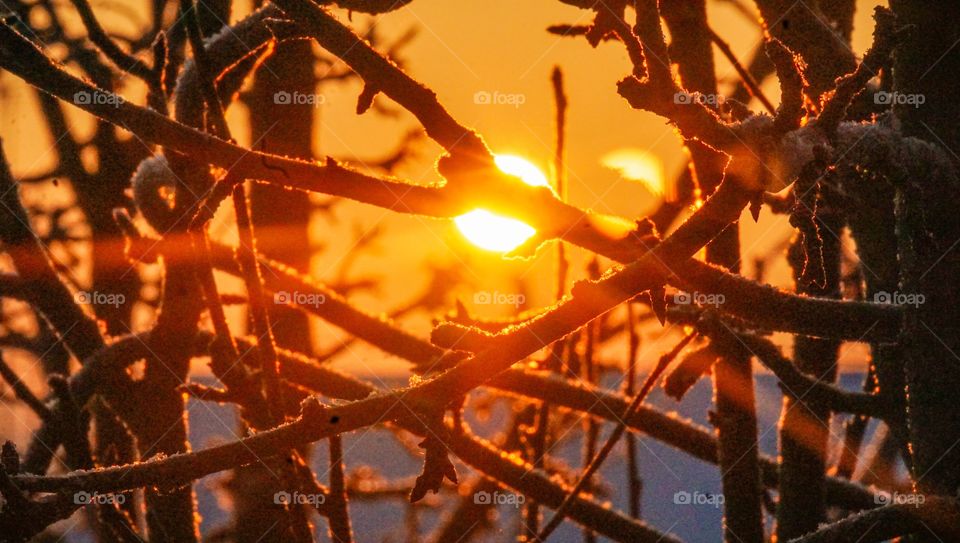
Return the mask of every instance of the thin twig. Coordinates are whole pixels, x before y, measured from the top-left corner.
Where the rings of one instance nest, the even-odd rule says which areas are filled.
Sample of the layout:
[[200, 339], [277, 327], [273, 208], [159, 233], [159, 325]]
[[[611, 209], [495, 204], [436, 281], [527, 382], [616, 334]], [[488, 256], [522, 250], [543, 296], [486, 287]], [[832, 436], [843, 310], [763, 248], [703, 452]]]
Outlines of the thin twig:
[[758, 83], [751, 73], [741, 64], [727, 42], [720, 37], [715, 31], [709, 28], [711, 40], [728, 60], [740, 76], [745, 87], [750, 93], [750, 95], [758, 99], [771, 116], [776, 114], [776, 109], [763, 92]]
[[[627, 436], [627, 464], [626, 468], [629, 492], [628, 497], [629, 510], [633, 518], [640, 518], [642, 498], [643, 482], [639, 474], [639, 458], [636, 445], [636, 438], [632, 433]], [[640, 338], [637, 326], [635, 309], [632, 304], [627, 303], [627, 312], [628, 342], [627, 365], [624, 387], [624, 396], [633, 397], [635, 393], [636, 379], [636, 363], [639, 352], [639, 344]]]
[[[145, 82], [156, 99], [151, 99], [151, 103], [157, 107], [159, 113], [166, 114], [162, 77], [161, 71], [149, 66], [144, 62], [136, 57], [125, 52], [109, 37], [97, 19], [87, 0], [72, 0], [88, 33], [89, 38], [111, 61], [118, 68], [124, 72], [131, 74]], [[165, 59], [161, 58], [154, 58], [154, 65], [162, 65]]]
[[[546, 541], [549, 536], [563, 521], [569, 508], [574, 501], [612, 451], [617, 442], [626, 430], [626, 424], [621, 422], [615, 428], [601, 449], [591, 461], [570, 493], [556, 510], [553, 516], [537, 537], [537, 541]], [[633, 415], [649, 393], [658, 379], [683, 348], [697, 335], [691, 332], [669, 352], [661, 357], [657, 365], [648, 376], [640, 390], [623, 413], [621, 420], [628, 419]]]
[[33, 393], [6, 362], [3, 358], [3, 351], [0, 351], [0, 374], [13, 390], [17, 398], [21, 400], [43, 420], [50, 420], [52, 414], [48, 407], [40, 400]]

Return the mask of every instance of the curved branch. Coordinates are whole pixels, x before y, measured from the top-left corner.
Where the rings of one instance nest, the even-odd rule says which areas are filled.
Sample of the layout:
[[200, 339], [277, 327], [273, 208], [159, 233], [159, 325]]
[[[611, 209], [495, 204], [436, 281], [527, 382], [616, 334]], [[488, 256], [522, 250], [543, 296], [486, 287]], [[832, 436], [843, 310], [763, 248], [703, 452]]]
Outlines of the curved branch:
[[853, 515], [822, 527], [813, 533], [795, 539], [790, 543], [840, 543], [854, 541], [861, 543], [877, 543], [912, 534], [919, 534], [936, 537], [940, 541], [960, 541], [960, 508], [956, 499], [921, 495], [909, 495], [914, 502], [890, 505]]
[[[536, 372], [509, 368], [486, 384], [507, 393], [549, 402], [566, 409], [584, 413], [612, 422], [619, 422], [628, 405], [626, 398], [590, 385], [572, 382], [547, 372]], [[641, 432], [704, 462], [717, 464], [717, 441], [711, 431], [674, 414], [666, 414], [642, 404], [637, 411], [624, 420], [630, 429]], [[376, 391], [375, 387], [313, 360], [301, 354], [281, 349], [279, 353], [282, 360], [282, 377], [302, 387], [335, 399], [352, 400], [361, 399]], [[852, 510], [872, 508], [878, 504], [877, 494], [858, 484], [842, 478], [827, 477], [827, 499], [830, 504]], [[760, 460], [764, 484], [770, 488], [777, 488], [779, 467], [776, 459], [761, 454]]]
[[364, 95], [382, 92], [414, 114], [429, 136], [451, 153], [475, 153], [490, 159], [492, 155], [478, 134], [457, 122], [440, 103], [435, 92], [411, 78], [393, 62], [376, 51], [364, 40], [338, 21], [324, 8], [311, 1], [297, 0], [277, 0], [276, 4], [311, 33], [312, 37], [323, 47], [341, 59], [363, 78], [366, 87]]
[[806, 402], [821, 404], [833, 411], [857, 414], [888, 420], [896, 416], [891, 410], [888, 402], [883, 396], [847, 391], [803, 373], [793, 362], [782, 355], [778, 347], [768, 340], [751, 333], [734, 331], [719, 319], [715, 318], [699, 323], [698, 328], [713, 340], [723, 345], [723, 349], [732, 349], [757, 358], [760, 362], [773, 372], [778, 379], [785, 394], [797, 398], [801, 398]]
[[162, 89], [161, 72], [149, 66], [138, 58], [125, 52], [116, 45], [100, 24], [87, 0], [71, 0], [87, 30], [89, 39], [107, 56], [116, 67], [141, 79], [154, 91]]
[[902, 308], [898, 305], [845, 301], [797, 295], [768, 285], [763, 285], [738, 275], [726, 273], [716, 267], [693, 259], [673, 266], [676, 275], [670, 282], [688, 291], [724, 295], [724, 302], [720, 308], [723, 312], [737, 317], [764, 329], [819, 337], [863, 341], [893, 342], [896, 338], [902, 317]]
[[[420, 435], [425, 431], [418, 421], [410, 422], [410, 412], [421, 412], [424, 393], [428, 388], [425, 383], [419, 387], [382, 393], [342, 406], [326, 408], [313, 399], [306, 400], [300, 417], [294, 421], [235, 442], [190, 453], [182, 453], [125, 466], [117, 466], [53, 476], [18, 475], [11, 478], [21, 490], [39, 492], [66, 492], [82, 490], [89, 492], [111, 493], [146, 486], [165, 488], [173, 488], [212, 473], [248, 464], [261, 463], [283, 451], [340, 433], [391, 420]], [[451, 431], [449, 446], [461, 459], [505, 485], [548, 505], [558, 505], [569, 490], [526, 464], [511, 460], [476, 437]], [[595, 502], [580, 497], [571, 509], [570, 516], [579, 523], [609, 537], [627, 536], [634, 541], [679, 541], [671, 536], [659, 532], [638, 521], [630, 519]]]

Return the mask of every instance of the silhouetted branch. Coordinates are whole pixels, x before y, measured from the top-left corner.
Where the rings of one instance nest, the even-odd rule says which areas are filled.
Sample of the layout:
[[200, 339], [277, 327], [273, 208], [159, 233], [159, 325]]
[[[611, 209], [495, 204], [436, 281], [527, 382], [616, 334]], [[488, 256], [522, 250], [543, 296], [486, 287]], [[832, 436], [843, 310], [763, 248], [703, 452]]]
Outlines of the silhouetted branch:
[[0, 239], [11, 256], [20, 276], [25, 279], [30, 303], [40, 311], [48, 322], [78, 358], [86, 358], [104, 346], [97, 323], [81, 309], [74, 296], [61, 281], [50, 262], [44, 245], [31, 228], [29, 218], [20, 201], [18, 186], [11, 173], [4, 153], [0, 148], [0, 206]]
[[773, 343], [766, 339], [750, 333], [736, 332], [717, 319], [714, 324], [698, 327], [706, 334], [729, 347], [747, 351], [748, 355], [754, 356], [777, 376], [785, 393], [796, 398], [802, 398], [807, 402], [821, 405], [834, 411], [866, 415], [882, 419], [889, 417], [889, 407], [884, 398], [877, 395], [843, 390], [830, 383], [802, 373], [790, 360], [784, 357]]
[[48, 420], [51, 416], [51, 412], [44, 403], [39, 400], [20, 378], [16, 373], [3, 359], [3, 351], [0, 351], [0, 374], [13, 390], [17, 398], [21, 400], [43, 420]]
[[[117, 68], [143, 80], [148, 86], [152, 95], [149, 101], [162, 114], [166, 114], [166, 104], [162, 78], [162, 66], [165, 61], [164, 57], [154, 58], [154, 67], [149, 66], [140, 59], [123, 51], [107, 34], [97, 19], [87, 0], [71, 0], [87, 30], [89, 39], [109, 58]], [[160, 36], [159, 43], [163, 43], [164, 38]]]
[[855, 541], [866, 543], [875, 543], [915, 534], [925, 537], [935, 537], [941, 541], [960, 539], [960, 509], [955, 499], [921, 495], [916, 498], [921, 500], [921, 504], [910, 503], [894, 504], [852, 515], [834, 523], [822, 527], [813, 533], [791, 540], [794, 543], [837, 543]]
[[[188, 453], [177, 454], [128, 466], [112, 466], [93, 471], [79, 471], [60, 476], [43, 476], [23, 475], [15, 478], [16, 485], [23, 490], [46, 492], [85, 491], [112, 492], [145, 486], [168, 488], [187, 483], [208, 474], [251, 463], [261, 463], [281, 451], [340, 433], [387, 420], [408, 421], [409, 410], [418, 411], [417, 404], [422, 402], [421, 393], [405, 394], [401, 391], [381, 393], [346, 405], [327, 408], [309, 398], [304, 404], [304, 410], [297, 420], [232, 443]], [[526, 465], [506, 458], [477, 438], [452, 432], [447, 446], [458, 456], [481, 471], [547, 505], [557, 506], [569, 491]], [[626, 536], [638, 541], [678, 541], [670, 536], [656, 532], [642, 523], [628, 519], [594, 502], [580, 498], [570, 509], [570, 517], [602, 534]]]
[[[537, 536], [537, 540], [546, 541], [549, 536], [562, 522], [569, 508], [591, 478], [600, 468], [626, 430], [626, 423], [620, 422], [615, 428], [602, 447], [590, 461], [574, 487], [568, 495], [556, 510], [554, 515]], [[647, 377], [639, 392], [632, 399], [626, 410], [619, 416], [620, 420], [626, 419], [635, 413], [662, 374], [679, 353], [693, 338], [696, 334], [689, 334], [670, 351], [662, 356], [655, 367]]]

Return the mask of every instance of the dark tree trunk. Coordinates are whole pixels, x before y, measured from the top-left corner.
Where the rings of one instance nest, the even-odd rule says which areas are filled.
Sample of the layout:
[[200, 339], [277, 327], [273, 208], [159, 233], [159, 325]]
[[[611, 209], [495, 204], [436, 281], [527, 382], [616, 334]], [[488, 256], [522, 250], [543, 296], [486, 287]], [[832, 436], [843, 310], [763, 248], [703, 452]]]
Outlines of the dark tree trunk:
[[[250, 111], [251, 139], [257, 149], [273, 153], [304, 158], [312, 158], [313, 122], [318, 106], [311, 104], [278, 104], [274, 98], [277, 92], [305, 95], [316, 93], [316, 80], [313, 69], [312, 41], [280, 42], [275, 53], [259, 68], [252, 91], [244, 97]], [[311, 205], [307, 193], [286, 190], [278, 186], [252, 183], [251, 190], [252, 219], [258, 234], [257, 248], [260, 253], [289, 265], [302, 272], [309, 272], [310, 256], [308, 233]], [[271, 501], [274, 494], [281, 490], [290, 492], [294, 489], [282, 488], [274, 473], [282, 470], [283, 466], [250, 465], [235, 470], [230, 488], [234, 503], [234, 523], [237, 541], [250, 543], [290, 540], [290, 522], [306, 522], [302, 515], [293, 515]], [[312, 351], [307, 316], [298, 310], [280, 305], [269, 305], [269, 311], [275, 342], [281, 347], [307, 353]]]
[[[312, 41], [282, 42], [272, 57], [266, 61], [257, 73], [255, 85], [246, 100], [250, 110], [251, 140], [257, 142], [257, 147], [268, 152], [307, 159], [312, 158], [314, 116], [320, 113], [314, 104], [275, 104], [274, 97], [276, 92], [298, 93], [303, 95], [315, 93], [317, 81], [313, 71]], [[304, 273], [309, 272], [310, 252], [308, 233], [311, 206], [308, 194], [298, 191], [289, 191], [275, 185], [254, 183], [251, 192], [253, 223], [265, 235], [259, 236], [258, 249], [267, 256], [287, 264]], [[311, 352], [307, 317], [302, 312], [282, 306], [275, 306], [270, 308], [274, 319], [273, 333], [279, 346], [303, 352]]]
[[[779, 431], [781, 464], [777, 513], [777, 535], [779, 541], [789, 541], [804, 534], [815, 531], [820, 524], [826, 521], [826, 500], [825, 483], [827, 448], [830, 436], [830, 410], [821, 404], [813, 404], [803, 401], [808, 390], [787, 390], [784, 397]], [[803, 273], [805, 258], [803, 237], [799, 236], [791, 249], [791, 261], [797, 283], [797, 291], [811, 296], [840, 298], [840, 276], [841, 242], [839, 238], [843, 223], [835, 210], [819, 209], [816, 218], [821, 233], [824, 273], [823, 284], [804, 284]], [[794, 347], [794, 361], [798, 368], [818, 381], [830, 383], [836, 381], [838, 341], [797, 336]]]
[[[926, 174], [902, 180], [898, 186], [896, 204], [901, 270], [901, 289], [904, 294], [922, 294], [922, 303], [907, 305], [903, 335], [908, 408], [907, 415], [911, 443], [912, 469], [918, 492], [955, 496], [960, 485], [960, 406], [956, 400], [960, 386], [960, 296], [960, 254], [956, 243], [960, 236], [955, 206], [959, 193], [956, 177], [958, 143], [960, 139], [960, 103], [957, 99], [956, 75], [960, 69], [960, 49], [954, 46], [960, 37], [960, 3], [896, 0], [891, 3], [899, 25], [910, 25], [910, 30], [894, 53], [894, 91], [899, 94], [924, 96], [924, 103], [918, 107], [908, 104], [896, 105], [894, 110], [905, 134], [924, 140], [942, 149], [952, 163], [953, 172], [948, 172], [943, 165], [927, 162], [918, 157], [916, 167]], [[937, 536], [923, 534], [920, 539], [935, 541]]]
[[[715, 423], [719, 439], [718, 454], [723, 488], [725, 513], [724, 540], [730, 543], [760, 543], [764, 541], [763, 517], [761, 500], [763, 488], [761, 483], [757, 444], [758, 440], [755, 397], [750, 357], [729, 353], [717, 362], [714, 373], [714, 387], [716, 412]], [[682, 1], [661, 2], [661, 12], [671, 32], [672, 40], [670, 46], [671, 61], [678, 63], [680, 75], [687, 89], [710, 95], [718, 93], [704, 0]], [[723, 178], [727, 157], [698, 142], [690, 142], [689, 147], [699, 187], [704, 198], [712, 194]], [[706, 248], [707, 260], [735, 272], [740, 268], [739, 225], [736, 221], [725, 228]]]

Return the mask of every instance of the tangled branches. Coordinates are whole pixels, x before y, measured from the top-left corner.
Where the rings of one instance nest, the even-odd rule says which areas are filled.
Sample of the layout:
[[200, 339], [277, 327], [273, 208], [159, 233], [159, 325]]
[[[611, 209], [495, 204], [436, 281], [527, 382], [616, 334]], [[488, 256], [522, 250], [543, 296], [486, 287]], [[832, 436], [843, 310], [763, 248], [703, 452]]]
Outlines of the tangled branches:
[[[453, 484], [474, 493], [435, 534], [471, 536], [491, 505], [475, 497], [503, 487], [528, 502], [522, 538], [545, 540], [568, 518], [593, 535], [628, 541], [680, 541], [639, 516], [639, 472], [630, 440], [631, 515], [602, 502], [604, 487], [595, 477], [625, 432], [649, 437], [721, 469], [725, 541], [765, 541], [765, 509], [777, 518], [777, 539], [806, 541], [879, 540], [913, 534], [920, 540], [955, 537], [960, 482], [960, 409], [950, 399], [960, 373], [944, 354], [959, 351], [956, 222], [946, 219], [960, 194], [952, 135], [924, 112], [885, 105], [874, 96], [944, 96], [943, 80], [897, 65], [900, 58], [926, 58], [934, 74], [958, 61], [952, 47], [934, 53], [916, 40], [916, 32], [957, 31], [934, 7], [912, 0], [877, 9], [873, 45], [859, 64], [848, 49], [854, 1], [826, 2], [805, 9], [756, 0], [765, 34], [755, 65], [745, 69], [707, 19], [705, 1], [563, 1], [593, 16], [592, 24], [550, 27], [564, 36], [623, 47], [632, 67], [615, 86], [620, 100], [668, 120], [690, 152], [689, 215], [672, 230], [643, 218], [623, 218], [576, 207], [558, 192], [500, 171], [483, 135], [456, 120], [434, 91], [412, 77], [382, 46], [372, 29], [364, 36], [340, 19], [335, 7], [370, 14], [389, 13], [410, 2], [276, 0], [228, 26], [230, 3], [176, 2], [177, 19], [166, 25], [163, 0], [155, 3], [153, 32], [121, 48], [86, 0], [73, 0], [88, 40], [70, 39], [52, 6], [27, 6], [0, 23], [0, 67], [38, 89], [49, 122], [66, 126], [57, 99], [92, 114], [104, 133], [122, 129], [136, 138], [138, 151], [98, 140], [102, 172], [87, 173], [73, 137], [57, 149], [97, 235], [115, 229], [124, 246], [95, 238], [95, 257], [163, 270], [148, 330], [132, 334], [133, 314], [91, 315], [76, 296], [78, 286], [37, 228], [5, 157], [0, 154], [0, 238], [15, 272], [0, 274], [0, 296], [25, 303], [37, 317], [36, 339], [9, 333], [3, 348], [22, 348], [49, 362], [49, 397], [36, 393], [13, 365], [0, 360], [0, 375], [40, 420], [24, 456], [8, 441], [0, 468], [0, 540], [27, 540], [89, 504], [97, 536], [105, 540], [196, 541], [200, 538], [193, 484], [207, 475], [230, 470], [236, 514], [224, 540], [314, 540], [314, 514], [326, 519], [332, 541], [354, 540], [350, 497], [393, 496], [364, 486], [364, 477], [348, 472], [351, 433], [380, 425], [422, 438], [423, 472], [401, 487], [419, 507]], [[566, 286], [568, 263], [561, 250], [557, 303], [503, 322], [479, 319], [460, 306], [423, 338], [384, 316], [363, 312], [349, 298], [353, 283], [327, 285], [264, 253], [267, 233], [244, 186], [247, 182], [354, 201], [405, 215], [450, 219], [481, 207], [528, 224], [537, 234], [514, 253], [533, 256], [550, 243], [573, 245], [593, 255], [594, 277]], [[325, 52], [297, 49], [310, 63], [327, 65], [329, 80], [354, 79], [362, 84], [355, 113], [384, 112], [383, 97], [405, 109], [443, 152], [435, 164], [443, 183], [425, 186], [391, 174], [406, 149], [383, 161], [383, 173], [333, 158], [297, 158], [236, 142], [226, 111], [253, 77], [260, 93], [273, 89], [264, 74], [284, 49], [313, 41]], [[797, 235], [790, 251], [796, 284], [793, 293], [740, 276], [739, 220], [748, 206], [756, 220], [765, 202], [775, 213], [788, 213]], [[884, 489], [869, 488], [851, 479], [869, 420], [884, 424], [913, 478], [877, 481]], [[409, 363], [414, 376], [406, 387], [375, 386], [328, 365], [356, 339]], [[785, 394], [779, 461], [760, 452], [752, 360], [771, 370]], [[632, 391], [639, 337], [634, 312], [645, 306], [658, 321], [688, 327], [683, 339], [666, 351], [638, 394]], [[667, 392], [678, 400], [710, 372], [714, 380], [716, 434], [645, 403], [663, 374]], [[188, 434], [187, 398], [236, 406], [240, 422], [237, 440], [196, 449]], [[329, 322], [349, 337], [331, 351], [310, 357], [310, 340], [291, 346], [272, 300]], [[834, 383], [842, 341], [869, 342], [875, 360], [863, 392], [851, 392]], [[509, 399], [511, 407], [508, 438], [488, 440], [467, 423], [479, 392]], [[588, 417], [582, 474], [556, 461], [547, 447], [570, 416]], [[713, 44], [731, 59], [744, 87], [770, 112], [755, 112], [736, 100], [719, 101]], [[624, 394], [601, 387], [599, 346], [629, 342]], [[557, 100], [556, 179], [564, 179], [566, 93], [558, 69], [553, 78]], [[853, 414], [837, 475], [829, 474], [831, 416]], [[116, 75], [131, 74], [148, 87], [144, 106], [123, 98], [112, 85]], [[225, 246], [212, 227], [230, 198], [239, 245]], [[130, 187], [99, 202], [90, 180], [121, 175]], [[444, 276], [412, 308], [445, 309]], [[311, 443], [329, 441], [326, 487], [311, 460]], [[236, 332], [225, 308], [236, 303], [248, 309], [250, 338]], [[87, 79], [57, 61], [44, 38], [63, 43]], [[706, 295], [717, 304], [670, 302], [667, 287]], [[215, 387], [192, 378], [191, 361], [207, 356]], [[764, 97], [758, 81], [772, 73], [780, 84], [779, 106]], [[44, 8], [55, 25], [35, 30], [23, 14]], [[842, 232], [848, 226], [859, 255], [853, 265], [844, 261]], [[796, 336], [791, 360], [768, 335], [775, 331]], [[246, 294], [225, 295], [221, 272], [238, 277]], [[909, 485], [915, 503], [885, 505]], [[600, 448], [598, 425], [605, 420], [615, 428]], [[413, 540], [419, 537], [413, 505], [406, 520]], [[541, 530], [540, 505], [555, 511]], [[62, 444], [64, 470], [52, 465]], [[99, 284], [123, 278], [99, 272]], [[484, 479], [465, 478], [458, 463]]]

